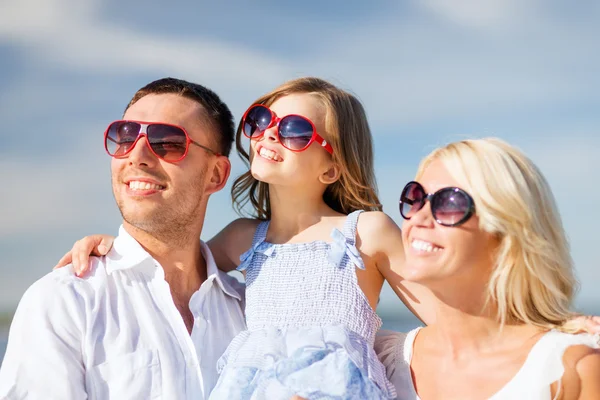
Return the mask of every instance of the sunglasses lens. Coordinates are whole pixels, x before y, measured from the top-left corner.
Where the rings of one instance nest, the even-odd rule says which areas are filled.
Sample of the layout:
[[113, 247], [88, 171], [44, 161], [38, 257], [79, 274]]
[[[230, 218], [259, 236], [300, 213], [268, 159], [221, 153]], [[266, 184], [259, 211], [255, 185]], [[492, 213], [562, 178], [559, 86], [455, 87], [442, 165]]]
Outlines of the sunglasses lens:
[[431, 206], [434, 217], [438, 222], [444, 225], [456, 225], [463, 221], [470, 211], [472, 206], [472, 201], [469, 195], [465, 192], [459, 189], [453, 188], [446, 188], [437, 193], [433, 198]]
[[261, 135], [268, 127], [272, 120], [272, 115], [269, 109], [263, 106], [253, 106], [247, 113], [242, 123], [242, 128], [244, 135], [250, 138]]
[[283, 117], [279, 125], [279, 131], [281, 143], [290, 150], [303, 150], [309, 145], [314, 131], [312, 124], [308, 120], [303, 117], [294, 115]]
[[149, 125], [147, 129], [147, 135], [150, 146], [155, 153], [166, 161], [174, 161], [179, 160], [186, 154], [187, 137], [184, 131], [180, 127], [158, 123]]
[[405, 187], [402, 192], [400, 199], [400, 212], [403, 218], [409, 219], [417, 212], [423, 207], [424, 201], [426, 195], [422, 187], [418, 183], [414, 182], [409, 182]]
[[135, 122], [123, 121], [115, 121], [109, 127], [105, 139], [106, 149], [111, 156], [119, 157], [127, 153], [135, 142], [141, 129], [141, 125]]

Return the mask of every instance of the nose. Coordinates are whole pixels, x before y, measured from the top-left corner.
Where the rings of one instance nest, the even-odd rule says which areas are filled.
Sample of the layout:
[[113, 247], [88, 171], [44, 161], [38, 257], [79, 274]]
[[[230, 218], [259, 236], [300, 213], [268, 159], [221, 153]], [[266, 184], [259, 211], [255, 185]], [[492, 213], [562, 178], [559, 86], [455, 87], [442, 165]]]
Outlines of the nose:
[[273, 124], [275, 125], [265, 130], [264, 135], [264, 139], [268, 141], [273, 142], [275, 143], [279, 141], [278, 130], [278, 124]]
[[415, 213], [413, 215], [410, 219], [413, 225], [424, 227], [429, 227], [429, 228], [433, 227], [435, 222], [432, 214], [430, 201], [426, 201], [422, 208]]
[[147, 137], [144, 135], [139, 138], [139, 139], [131, 150], [128, 155], [128, 160], [130, 165], [135, 166], [150, 166], [157, 162], [157, 158], [151, 150]]

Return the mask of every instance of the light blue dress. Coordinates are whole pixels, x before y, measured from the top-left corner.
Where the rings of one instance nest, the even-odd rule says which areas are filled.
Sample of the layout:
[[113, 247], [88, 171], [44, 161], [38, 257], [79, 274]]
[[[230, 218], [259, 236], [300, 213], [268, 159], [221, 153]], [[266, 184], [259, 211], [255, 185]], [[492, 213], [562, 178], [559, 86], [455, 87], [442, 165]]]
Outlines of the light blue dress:
[[290, 399], [294, 394], [309, 399], [395, 399], [395, 389], [387, 379], [384, 366], [379, 361], [373, 348], [375, 334], [381, 326], [381, 320], [371, 307], [357, 282], [355, 266], [364, 270], [364, 264], [355, 245], [356, 227], [360, 211], [355, 211], [348, 216], [342, 232], [333, 229], [331, 243], [323, 241], [295, 244], [272, 244], [265, 241], [269, 221], [258, 224], [251, 249], [242, 255], [239, 270], [246, 270], [246, 307], [247, 329], [236, 336], [218, 363], [220, 377], [210, 399]]

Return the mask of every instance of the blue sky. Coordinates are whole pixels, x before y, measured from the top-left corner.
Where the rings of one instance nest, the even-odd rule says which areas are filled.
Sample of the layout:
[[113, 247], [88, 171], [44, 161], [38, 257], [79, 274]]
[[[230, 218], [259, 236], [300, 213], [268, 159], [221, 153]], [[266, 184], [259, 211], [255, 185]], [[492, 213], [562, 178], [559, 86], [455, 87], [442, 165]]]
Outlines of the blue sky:
[[[47, 272], [78, 237], [95, 232], [116, 233], [120, 219], [110, 190], [109, 161], [103, 150], [102, 133], [107, 123], [119, 117], [132, 94], [147, 82], [168, 75], [202, 83], [219, 93], [239, 118], [250, 101], [288, 79], [306, 75], [319, 76], [355, 93], [366, 106], [375, 139], [377, 177], [385, 210], [400, 224], [396, 201], [403, 184], [412, 178], [419, 160], [436, 146], [465, 137], [498, 136], [522, 148], [543, 169], [555, 193], [571, 243], [581, 285], [577, 306], [600, 313], [600, 294], [594, 284], [600, 281], [600, 270], [595, 249], [600, 218], [598, 174], [600, 167], [600, 44], [600, 3], [594, 1], [514, 0], [427, 0], [387, 1], [217, 2], [182, 0], [177, 2], [94, 0], [5, 0], [0, 3], [0, 116], [3, 125], [0, 167], [3, 175], [0, 215], [0, 311], [13, 309], [27, 286]], [[203, 237], [207, 239], [235, 217], [227, 189], [212, 198]], [[384, 291], [380, 308], [389, 312], [404, 312], [389, 290]], [[241, 162], [233, 155], [233, 176], [244, 171]]]

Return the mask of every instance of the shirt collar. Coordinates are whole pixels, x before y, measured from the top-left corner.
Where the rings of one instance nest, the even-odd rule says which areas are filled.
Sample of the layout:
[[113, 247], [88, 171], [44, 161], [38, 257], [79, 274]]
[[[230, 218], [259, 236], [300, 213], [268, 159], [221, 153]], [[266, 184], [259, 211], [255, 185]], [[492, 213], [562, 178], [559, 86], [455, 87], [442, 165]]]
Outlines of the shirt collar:
[[[108, 274], [118, 270], [125, 270], [144, 265], [150, 265], [156, 268], [157, 263], [152, 257], [121, 225], [117, 236], [110, 251], [106, 256], [106, 270]], [[201, 240], [201, 251], [206, 263], [207, 275], [207, 282], [215, 280], [222, 291], [231, 297], [241, 301], [242, 298], [241, 287], [237, 288], [230, 282], [237, 279], [218, 269], [211, 251], [207, 245]]]
[[[206, 263], [207, 275], [207, 281], [216, 280], [217, 283], [222, 291], [231, 297], [241, 301], [242, 297], [241, 290], [240, 288], [236, 288], [231, 284], [232, 280], [237, 280], [235, 277], [231, 276], [217, 268], [214, 258], [210, 249], [202, 240], [201, 243], [201, 250]], [[241, 286], [240, 284], [235, 286]]]

